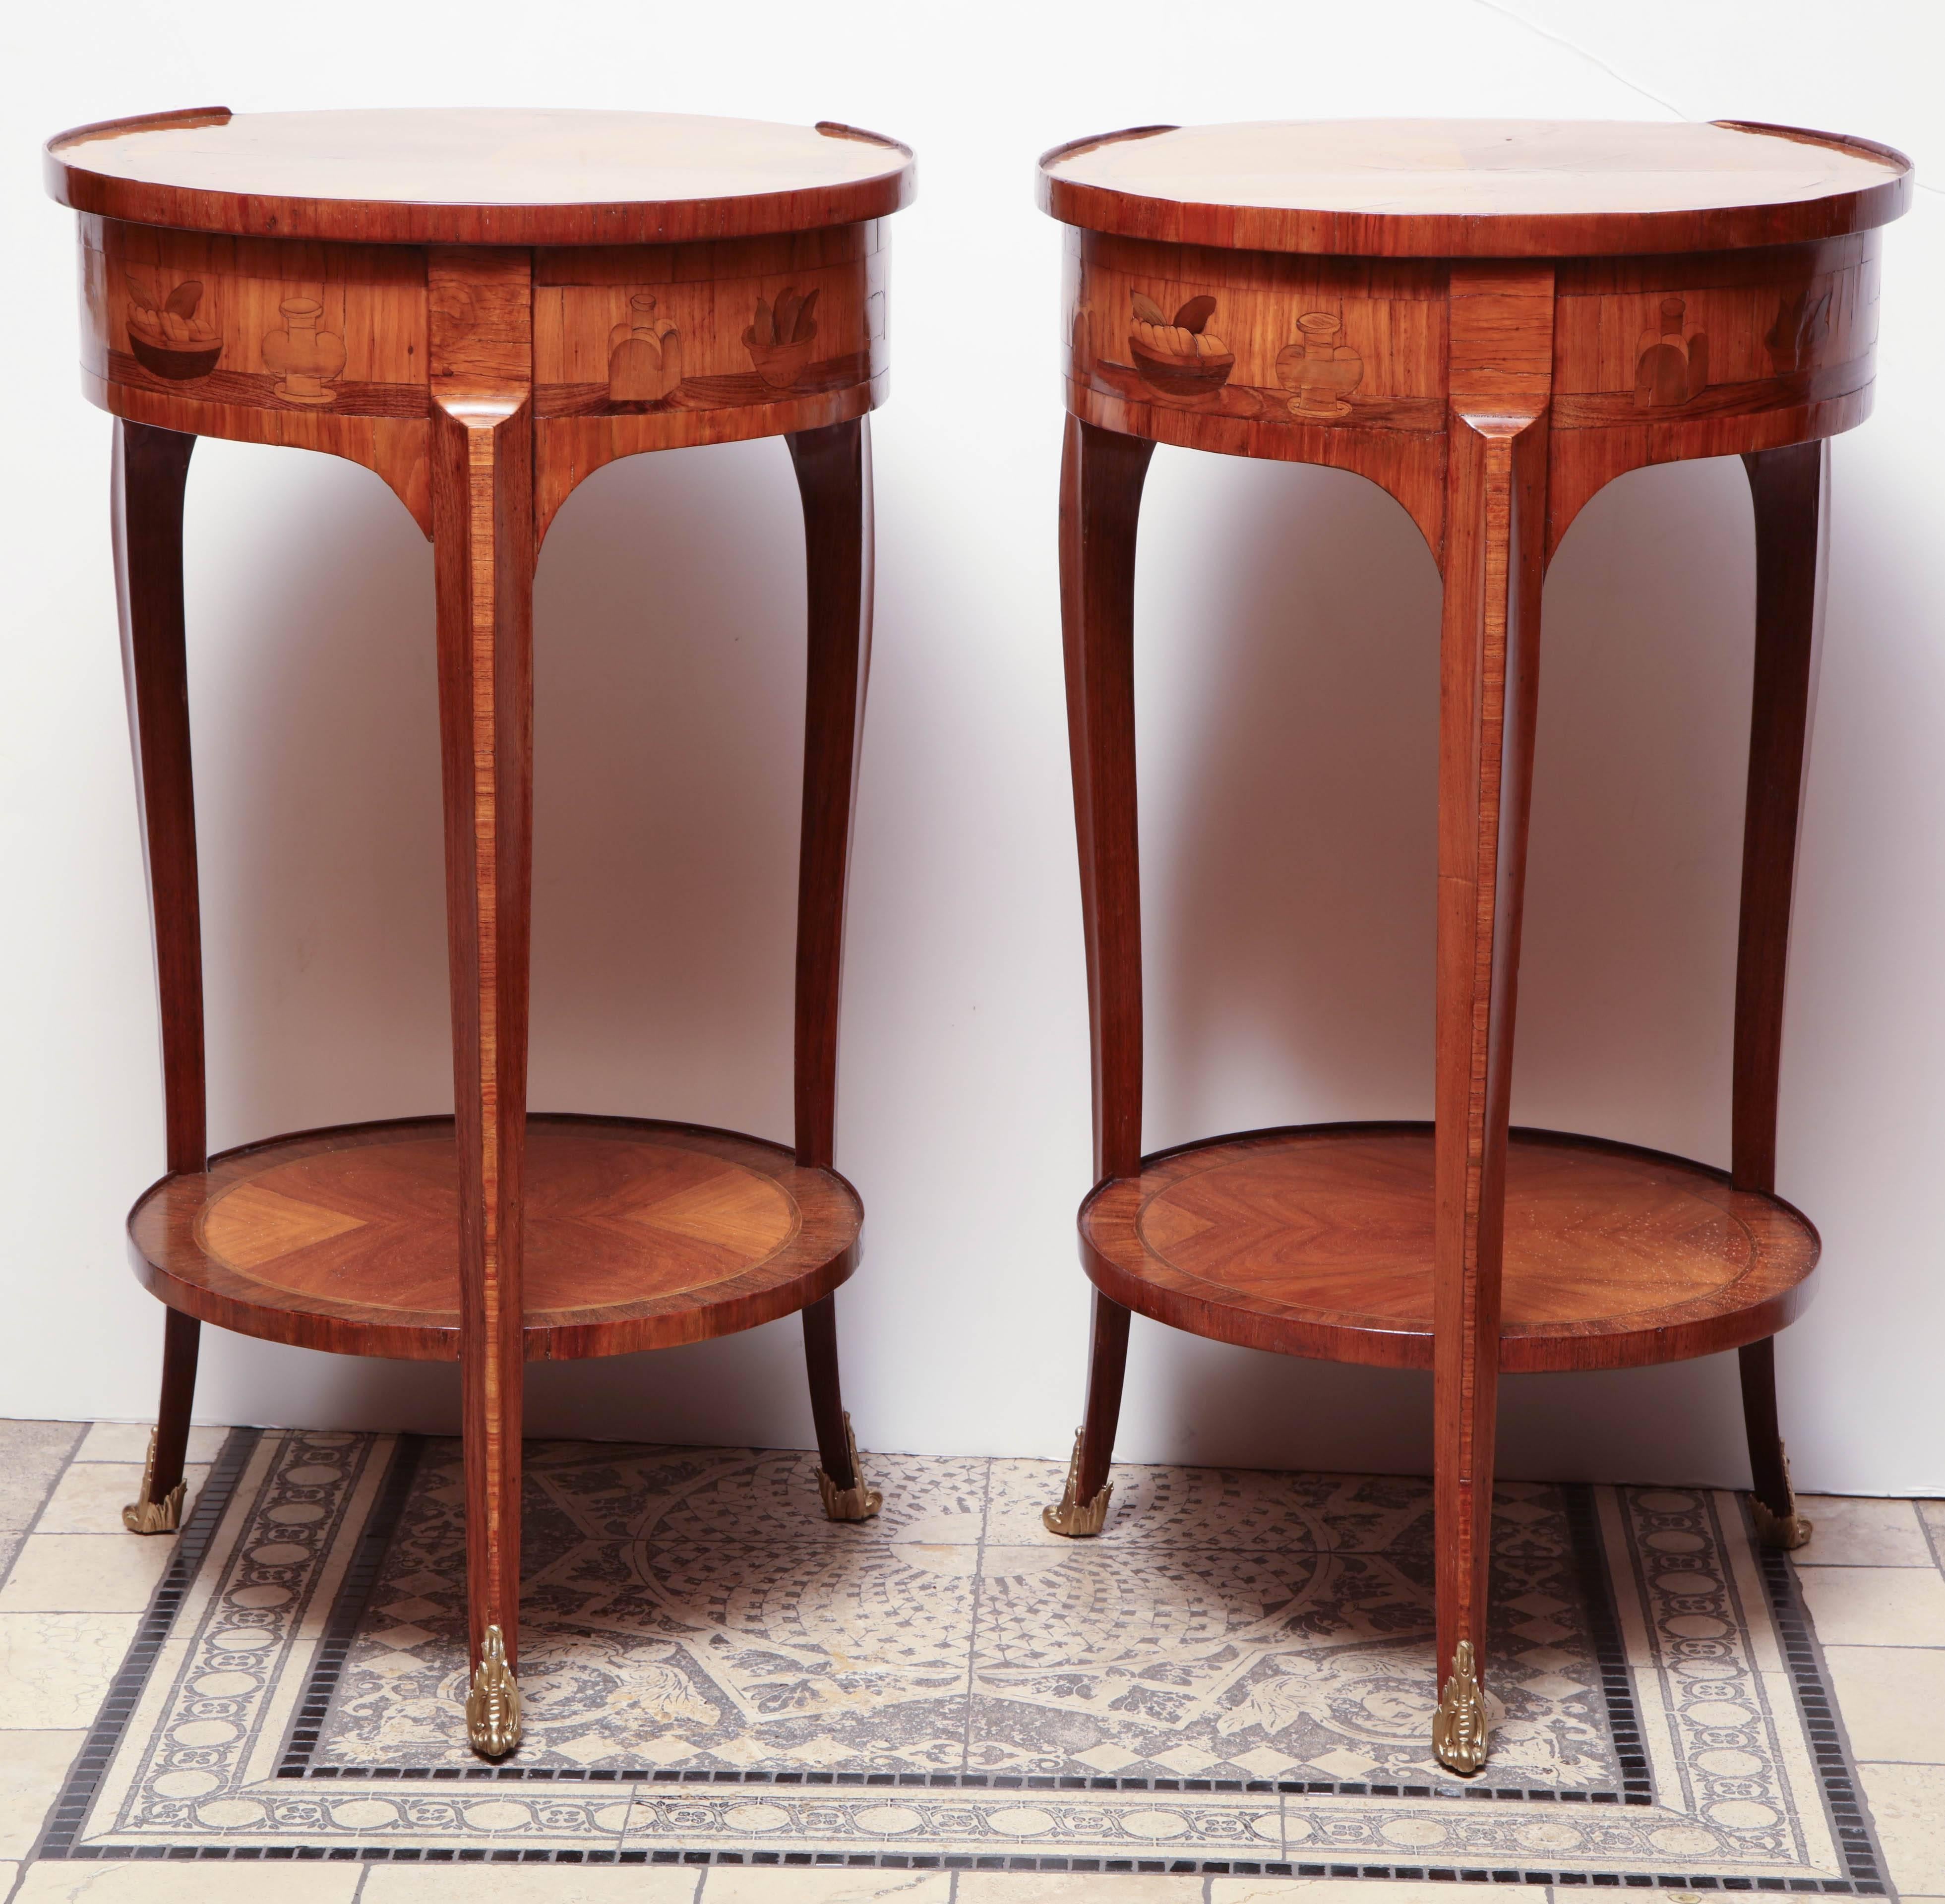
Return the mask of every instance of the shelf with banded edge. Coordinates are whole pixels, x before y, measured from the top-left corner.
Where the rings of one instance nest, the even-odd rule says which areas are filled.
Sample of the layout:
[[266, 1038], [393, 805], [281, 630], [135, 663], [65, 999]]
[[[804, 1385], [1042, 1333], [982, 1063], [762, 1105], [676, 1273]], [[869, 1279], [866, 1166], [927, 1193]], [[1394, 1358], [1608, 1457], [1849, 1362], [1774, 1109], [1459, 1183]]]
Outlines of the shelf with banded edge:
[[[1148, 1158], [1139, 1176], [1103, 1183], [1083, 1203], [1079, 1219], [1082, 1260], [1093, 1281], [1113, 1300], [1149, 1317], [1216, 1339], [1287, 1354], [1390, 1366], [1429, 1368], [1432, 1363], [1433, 1137], [1426, 1123], [1318, 1125], [1218, 1138]], [[1509, 1373], [1639, 1366], [1734, 1348], [1773, 1335], [1800, 1311], [1821, 1245], [1810, 1222], [1777, 1197], [1734, 1189], [1725, 1172], [1657, 1152], [1577, 1135], [1515, 1128], [1509, 1141], [1500, 1364]]]
[[[667, 1123], [548, 1114], [528, 1117], [525, 1170], [525, 1332], [526, 1359], [575, 1358], [669, 1346], [741, 1330], [798, 1311], [834, 1291], [855, 1268], [862, 1208], [853, 1188], [834, 1171], [799, 1166], [789, 1149], [736, 1133]], [[128, 1221], [137, 1275], [170, 1306], [231, 1329], [298, 1346], [402, 1359], [456, 1360], [459, 1327], [458, 1169], [452, 1119], [445, 1117], [372, 1123], [285, 1135], [221, 1154], [202, 1172], [165, 1176], [137, 1200]]]

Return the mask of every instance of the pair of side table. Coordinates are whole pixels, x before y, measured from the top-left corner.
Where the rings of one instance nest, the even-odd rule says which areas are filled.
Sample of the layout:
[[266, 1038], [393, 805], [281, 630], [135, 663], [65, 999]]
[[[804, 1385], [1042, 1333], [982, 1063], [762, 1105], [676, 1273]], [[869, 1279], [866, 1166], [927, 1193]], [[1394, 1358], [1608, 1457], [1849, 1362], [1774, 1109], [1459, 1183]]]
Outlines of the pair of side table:
[[[1487, 1755], [1484, 1638], [1497, 1379], [1503, 1371], [1628, 1367], [1739, 1349], [1762, 1538], [1802, 1542], [1777, 1426], [1772, 1339], [1802, 1304], [1818, 1239], [1774, 1186], [1784, 971], [1830, 437], [1862, 421], [1871, 400], [1879, 229], [1909, 202], [1907, 162], [1865, 142], [1765, 126], [1347, 123], [1133, 130], [1059, 149], [1042, 162], [1043, 204], [1068, 226], [1068, 439], [1060, 506], [1062, 605], [1093, 1049], [1096, 1181], [1079, 1219], [1096, 1306], [1087, 1412], [1052, 1531], [1087, 1536], [1104, 1525], [1130, 1314], [1249, 1347], [1434, 1372], [1438, 1624], [1433, 1752], [1463, 1774]], [[831, 1166], [844, 875], [871, 612], [867, 413], [884, 395], [883, 220], [911, 195], [909, 153], [870, 134], [634, 115], [390, 113], [233, 116], [217, 110], [83, 128], [50, 146], [54, 195], [80, 212], [86, 390], [117, 417], [117, 559], [162, 994], [170, 1169], [131, 1216], [137, 1271], [169, 1308], [160, 1423], [132, 1528], [175, 1525], [200, 1322], [338, 1352], [460, 1359], [464, 1380], [475, 1748], [496, 1758], [515, 1746], [522, 1360], [612, 1354], [718, 1335], [803, 1311], [827, 1511], [842, 1520], [875, 1512], [839, 1399], [833, 1292], [854, 1264], [861, 1206]], [[1435, 1118], [1429, 1124], [1329, 1125], [1219, 1138], [1144, 1158], [1132, 627], [1138, 501], [1155, 443], [1355, 470], [1404, 505], [1442, 568]], [[799, 921], [795, 1150], [691, 1126], [526, 1114], [532, 567], [547, 522], [590, 470], [637, 451], [784, 434], [803, 485], [810, 578], [809, 676]], [[325, 449], [375, 468], [433, 538], [436, 559], [457, 1116], [288, 1135], [208, 1157], [180, 561], [183, 481], [198, 434]], [[1654, 462], [1734, 452], [1746, 460], [1756, 506], [1758, 621], [1728, 1172], [1592, 1138], [1509, 1129], [1509, 1087], [1544, 568], [1578, 510], [1613, 476]]]

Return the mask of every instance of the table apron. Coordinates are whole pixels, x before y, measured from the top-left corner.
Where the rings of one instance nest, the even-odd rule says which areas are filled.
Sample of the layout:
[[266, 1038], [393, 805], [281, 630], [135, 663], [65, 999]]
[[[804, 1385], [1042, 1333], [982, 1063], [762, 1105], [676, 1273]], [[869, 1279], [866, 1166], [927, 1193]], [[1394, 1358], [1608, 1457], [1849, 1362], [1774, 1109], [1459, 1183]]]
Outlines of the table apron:
[[[530, 250], [531, 340], [521, 379], [531, 388], [538, 534], [581, 479], [612, 459], [642, 451], [795, 433], [856, 419], [883, 402], [888, 388], [884, 226], [877, 220], [803, 233], [692, 244], [541, 248]], [[315, 448], [356, 461], [381, 473], [430, 534], [430, 313], [426, 247], [230, 237], [131, 224], [85, 214], [79, 218], [83, 390], [91, 402], [119, 416], [187, 433]], [[463, 248], [439, 248], [442, 334], [463, 329], [468, 318]], [[482, 312], [492, 263], [505, 249], [481, 247]]]
[[[1098, 427], [1189, 448], [1352, 470], [1380, 484], [1408, 510], [1442, 562], [1447, 449], [1451, 414], [1451, 265], [1445, 260], [1311, 256], [1173, 245], [1071, 229], [1067, 233], [1063, 343], [1068, 409]], [[1550, 327], [1547, 554], [1592, 495], [1617, 475], [1653, 463], [1764, 450], [1839, 434], [1869, 414], [1874, 373], [1882, 233], [1874, 230], [1814, 243], [1666, 257], [1562, 258], [1553, 264], [1553, 294], [1533, 321]]]

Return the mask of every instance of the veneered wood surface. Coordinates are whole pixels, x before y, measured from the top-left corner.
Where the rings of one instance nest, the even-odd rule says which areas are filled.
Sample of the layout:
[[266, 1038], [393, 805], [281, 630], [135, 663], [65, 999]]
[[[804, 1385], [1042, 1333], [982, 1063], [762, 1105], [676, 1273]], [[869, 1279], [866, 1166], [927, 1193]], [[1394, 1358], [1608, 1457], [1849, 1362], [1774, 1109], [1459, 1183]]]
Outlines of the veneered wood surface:
[[[858, 1487], [839, 1387], [833, 1291], [852, 1266], [860, 1212], [831, 1163], [846, 863], [869, 635], [871, 501], [864, 415], [886, 393], [885, 255], [877, 219], [910, 196], [910, 154], [873, 134], [636, 115], [391, 113], [239, 119], [218, 110], [87, 128], [57, 141], [48, 167], [54, 195], [79, 210], [83, 388], [118, 417], [117, 544], [163, 998], [171, 1172], [131, 1218], [139, 1269], [171, 1308], [156, 1480], [179, 1472], [200, 1320], [315, 1348], [461, 1361], [472, 1655], [495, 1632], [517, 1665], [523, 1362], [616, 1353], [729, 1333], [802, 1308], [823, 1471], [842, 1493]], [[798, 977], [798, 1163], [751, 1139], [596, 1120], [528, 1133], [526, 1103], [530, 936], [533, 572], [546, 525], [575, 485], [612, 458], [644, 450], [788, 433], [804, 492], [811, 607]], [[347, 455], [378, 470], [434, 541], [455, 1116], [447, 1122], [276, 1141], [203, 1169], [200, 997], [180, 577], [182, 477], [196, 435], [286, 444]]]
[[1756, 541], [1756, 632], [1735, 996], [1731, 1111], [1731, 1172], [1740, 1188], [1774, 1191], [1786, 969], [1800, 807], [1820, 628], [1829, 451], [1823, 443], [1808, 443], [1746, 458]]
[[[1742, 1348], [1753, 1460], [1765, 1500], [1787, 1508], [1767, 1339], [1792, 1317], [1816, 1255], [1815, 1235], [1771, 1191], [1784, 954], [1815, 592], [1819, 442], [1867, 414], [1874, 378], [1880, 226], [1909, 202], [1909, 166], [1885, 149], [1783, 128], [1338, 123], [1135, 131], [1062, 149], [1043, 162], [1043, 204], [1067, 223], [1068, 449], [1062, 504], [1063, 603], [1093, 1038], [1097, 1188], [1082, 1212], [1083, 1253], [1099, 1299], [1077, 1493], [1087, 1498], [1107, 1476], [1129, 1308], [1202, 1335], [1300, 1354], [1433, 1369], [1439, 1687], [1451, 1684], [1463, 1641], [1483, 1673], [1499, 1372], [1627, 1366]], [[1412, 515], [1442, 572], [1435, 1126], [1265, 1133], [1139, 1164], [1142, 1039], [1132, 706], [1134, 520], [1148, 446], [1154, 442], [1353, 470], [1382, 485]], [[1579, 509], [1614, 476], [1648, 464], [1735, 451], [1749, 458], [1759, 513], [1759, 629], [1737, 1021], [1734, 1178], [1622, 1147], [1507, 1131], [1543, 573]], [[1447, 1739], [1447, 1763], [1471, 1772], [1470, 1748]]]
[[[111, 513], [124, 670], [156, 964], [163, 1076], [168, 1168], [173, 1172], [200, 1172], [207, 1163], [206, 1085], [200, 913], [183, 594], [182, 537], [185, 488], [195, 438], [134, 421], [116, 422]], [[156, 1434], [143, 1502], [162, 1502], [182, 1480], [199, 1348], [200, 1323], [190, 1315], [168, 1311]]]
[[[1143, 1092], [1142, 984], [1136, 762], [1133, 612], [1139, 508], [1153, 445], [1140, 437], [1117, 434], [1070, 415], [1066, 426], [1059, 511], [1059, 558], [1066, 695], [1089, 1003], [1096, 1179], [1129, 1177], [1139, 1169]], [[1086, 1406], [1075, 1477], [1077, 1501], [1091, 1502], [1108, 1479], [1124, 1382], [1129, 1327], [1127, 1308], [1096, 1292]]]
[[111, 516], [123, 666], [155, 955], [164, 1083], [167, 1167], [174, 1171], [201, 1169], [206, 1159], [206, 1095], [202, 959], [181, 542], [186, 484], [195, 438], [125, 421], [116, 427]]
[[1910, 164], [1902, 155], [1866, 141], [1752, 124], [1457, 120], [1327, 120], [1142, 128], [1074, 142], [1045, 154], [1040, 165], [1040, 203], [1058, 220], [1096, 231], [1177, 243], [1292, 252], [1399, 257], [1537, 257], [1714, 249], [1803, 242], [1867, 229], [1897, 217], [1910, 202]]
[[[1218, 1339], [1325, 1359], [1423, 1369], [1432, 1364], [1434, 1212], [1430, 1125], [1328, 1125], [1217, 1138], [1150, 1160], [1139, 1175], [1103, 1185], [1083, 1204], [1080, 1220], [1083, 1262], [1099, 1288], [1139, 1312]], [[1800, 1308], [1820, 1245], [1810, 1223], [1779, 1198], [1735, 1190], [1725, 1174], [1687, 1160], [1590, 1138], [1516, 1129], [1508, 1146], [1499, 1363], [1509, 1373], [1641, 1366], [1714, 1352], [1773, 1333]]]
[[235, 235], [389, 243], [535, 245], [670, 242], [805, 230], [881, 217], [908, 202], [914, 186], [911, 153], [896, 142], [835, 123], [806, 127], [733, 119], [610, 111], [410, 109], [233, 115], [220, 108], [104, 122], [58, 134], [47, 145], [47, 189], [65, 205], [134, 223]]
[[[862, 1212], [854, 1191], [834, 1172], [799, 1167], [787, 1148], [733, 1134], [667, 1123], [534, 1114], [526, 1122], [523, 1348], [527, 1360], [630, 1352], [732, 1332], [799, 1309], [829, 1293], [850, 1274]], [[166, 1177], [143, 1195], [129, 1218], [137, 1273], [171, 1306], [230, 1329], [298, 1345], [409, 1359], [455, 1359], [459, 1335], [458, 1160], [452, 1119], [420, 1119], [285, 1137], [214, 1157], [208, 1171]]]
[[1435, 1066], [1435, 1136], [1433, 1333], [1435, 1529], [1438, 1535], [1438, 1684], [1445, 1684], [1460, 1642], [1470, 1643], [1476, 1670], [1484, 1673], [1500, 1326], [1508, 1119], [1539, 657], [1554, 273], [1546, 262], [1462, 260], [1452, 264], [1449, 287], [1445, 572], [1441, 641]]
[[510, 1668], [517, 1665], [522, 1407], [526, 1080], [530, 938], [532, 686], [532, 597], [535, 553], [532, 391], [532, 254], [528, 250], [433, 248], [426, 254], [439, 719], [458, 1188], [456, 1210], [469, 1607], [473, 1659], [480, 1658], [492, 1628], [501, 1629]]
[[800, 491], [805, 525], [808, 615], [805, 731], [796, 949], [794, 1085], [797, 1157], [806, 1167], [829, 1167], [833, 1160], [846, 901], [858, 754], [870, 664], [873, 597], [872, 501], [868, 423], [864, 420], [791, 436], [788, 441]]
[[[520, 364], [502, 363], [531, 391], [536, 540], [578, 482], [616, 457], [664, 448], [817, 430], [861, 418], [887, 394], [887, 251], [879, 220], [760, 237], [654, 245], [445, 248], [245, 238], [159, 229], [86, 214], [79, 220], [83, 388], [91, 400], [120, 416], [171, 430], [320, 449], [373, 467], [432, 534], [430, 332], [436, 322], [451, 335], [472, 321], [489, 290], [470, 275], [516, 251], [529, 260], [530, 312]], [[430, 288], [429, 259], [442, 259], [437, 292]], [[792, 335], [774, 341], [780, 314]]]
[[[1222, 453], [1312, 463], [1356, 471], [1393, 494], [1441, 558], [1444, 541], [1451, 279], [1463, 260], [1296, 256], [1071, 231], [1067, 236], [1068, 408], [1079, 417], [1114, 433]], [[1613, 477], [1645, 464], [1715, 454], [1756, 452], [1839, 433], [1868, 414], [1874, 383], [1882, 234], [1873, 231], [1811, 243], [1730, 252], [1567, 258], [1554, 263], [1551, 307], [1531, 313], [1530, 331], [1551, 340], [1546, 550], [1549, 557], [1586, 501]], [[1201, 334], [1222, 347], [1215, 357], [1174, 365], [1140, 351], [1137, 300], [1170, 315], [1201, 300], [1208, 307]], [[1671, 323], [1676, 348], [1660, 348]]]

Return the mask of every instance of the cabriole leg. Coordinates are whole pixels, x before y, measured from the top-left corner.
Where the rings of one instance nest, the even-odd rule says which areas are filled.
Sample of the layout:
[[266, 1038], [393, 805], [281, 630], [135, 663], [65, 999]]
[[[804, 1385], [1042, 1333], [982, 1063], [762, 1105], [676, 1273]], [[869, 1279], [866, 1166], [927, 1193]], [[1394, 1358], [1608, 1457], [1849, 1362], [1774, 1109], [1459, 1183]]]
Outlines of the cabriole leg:
[[[124, 670], [153, 932], [164, 1070], [168, 1169], [173, 1174], [202, 1171], [206, 1163], [206, 1107], [199, 889], [186, 673], [182, 544], [184, 491], [194, 436], [119, 420], [116, 424], [112, 511]], [[194, 1317], [168, 1310], [159, 1416], [138, 1499], [122, 1510], [125, 1527], [141, 1534], [173, 1532], [180, 1525], [184, 1465], [201, 1329]]]
[[[460, 1210], [461, 1347], [471, 1660], [467, 1735], [475, 1751], [497, 1760], [514, 1750], [522, 1732], [517, 1671], [523, 1359], [522, 1262], [530, 911], [532, 764], [532, 414], [525, 384], [510, 374], [531, 347], [529, 254], [431, 251], [427, 261], [433, 313], [433, 483], [439, 692]], [[458, 334], [441, 335], [448, 312]]]
[[[834, 1165], [837, 1058], [848, 861], [854, 810], [858, 745], [869, 667], [872, 606], [872, 504], [868, 424], [863, 418], [788, 436], [805, 516], [809, 611], [805, 747], [797, 932], [794, 1083], [797, 1163], [827, 1169]], [[834, 1520], [864, 1521], [879, 1512], [883, 1496], [865, 1483], [840, 1392], [834, 1296], [827, 1297], [803, 1311], [807, 1370], [820, 1458], [819, 1487], [825, 1514]]]
[[1533, 751], [1546, 492], [1546, 405], [1553, 307], [1550, 266], [1453, 266], [1450, 307], [1451, 385], [1441, 652], [1435, 1172], [1434, 1332], [1438, 1704], [1432, 1742], [1439, 1761], [1462, 1775], [1479, 1770], [1488, 1750], [1484, 1694], [1510, 1075]]
[[[1139, 1173], [1142, 1114], [1142, 981], [1135, 749], [1133, 632], [1136, 536], [1141, 494], [1153, 442], [1102, 430], [1070, 416], [1067, 421], [1060, 513], [1060, 565], [1067, 698], [1090, 1005], [1096, 1181]], [[1050, 1531], [1075, 1537], [1098, 1534], [1105, 1524], [1112, 1491], [1108, 1479], [1125, 1369], [1130, 1311], [1096, 1292], [1088, 1397], [1062, 1500], [1042, 1513]]]
[[1095, 1291], [1088, 1387], [1083, 1425], [1077, 1431], [1065, 1485], [1059, 1502], [1043, 1509], [1043, 1523], [1051, 1532], [1074, 1538], [1098, 1535], [1105, 1526], [1114, 1490], [1109, 1477], [1124, 1380], [1130, 1311], [1098, 1290]]
[[[1756, 638], [1735, 1009], [1731, 1171], [1736, 1188], [1773, 1194], [1786, 961], [1802, 781], [1820, 629], [1829, 452], [1826, 443], [1813, 442], [1745, 455], [1754, 506], [1757, 560]], [[1752, 1475], [1752, 1514], [1760, 1539], [1771, 1547], [1794, 1550], [1811, 1538], [1811, 1523], [1797, 1512], [1778, 1421], [1774, 1339], [1745, 1346], [1740, 1352], [1741, 1383]]]
[[881, 1491], [867, 1484], [862, 1474], [849, 1417], [841, 1405], [834, 1295], [805, 1308], [803, 1320], [812, 1412], [820, 1456], [819, 1490], [825, 1513], [833, 1521], [861, 1522], [875, 1517], [883, 1504]]
[[1738, 1351], [1740, 1382], [1753, 1484], [1749, 1506], [1758, 1536], [1763, 1545], [1791, 1551], [1807, 1545], [1814, 1530], [1811, 1520], [1798, 1512], [1786, 1452], [1780, 1431], [1774, 1360], [1774, 1337], [1746, 1345]]

